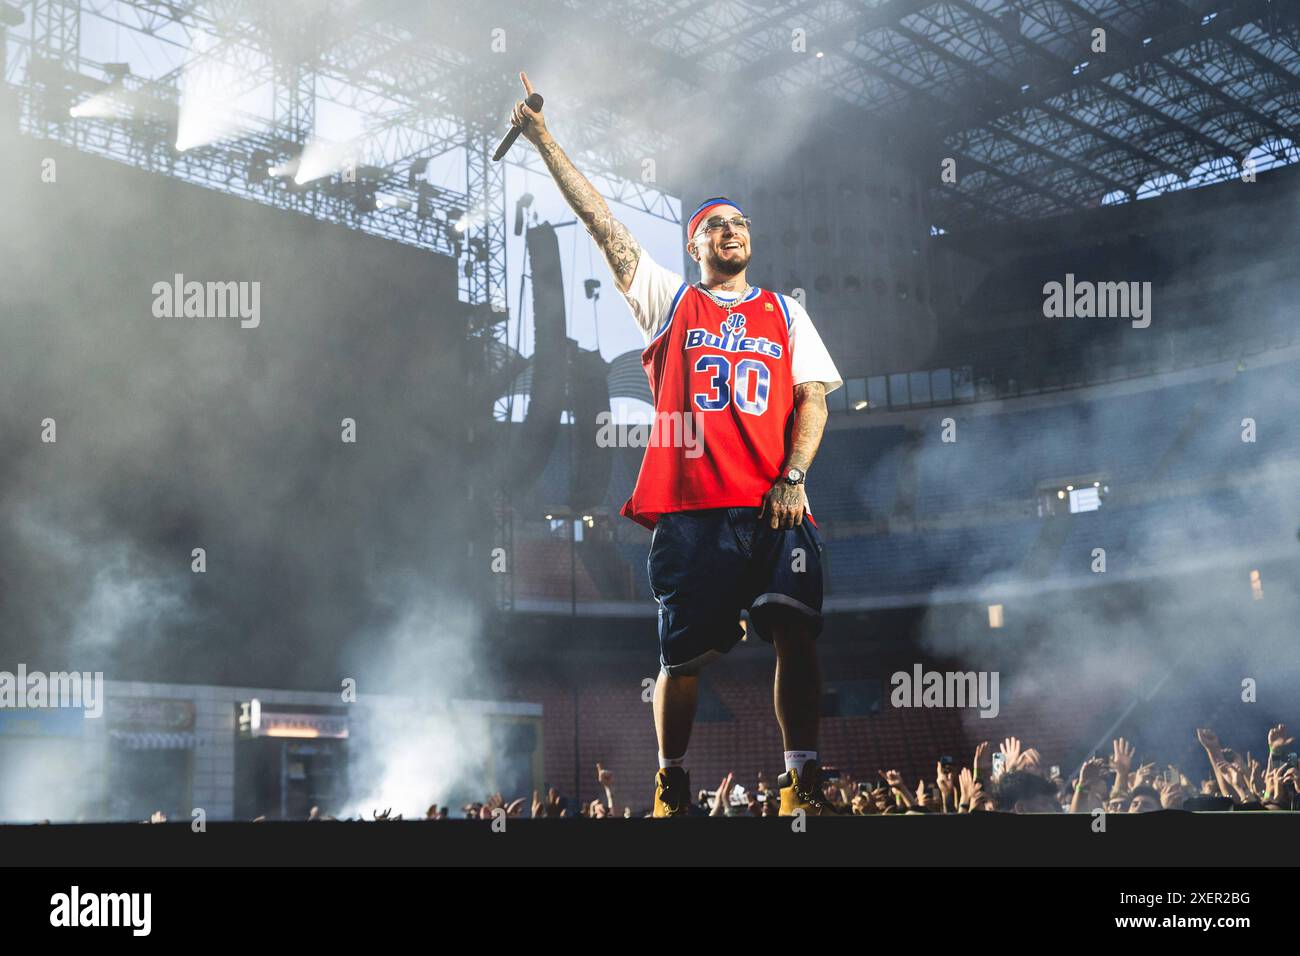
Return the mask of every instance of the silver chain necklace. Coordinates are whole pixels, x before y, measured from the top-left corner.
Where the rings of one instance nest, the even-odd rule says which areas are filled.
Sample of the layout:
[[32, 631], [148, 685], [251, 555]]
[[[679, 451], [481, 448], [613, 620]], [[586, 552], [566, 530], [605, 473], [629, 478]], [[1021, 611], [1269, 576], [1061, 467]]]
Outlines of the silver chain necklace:
[[729, 301], [721, 300], [708, 289], [703, 286], [702, 282], [697, 282], [696, 286], [701, 291], [717, 305], [721, 308], [729, 312], [745, 298], [752, 290], [752, 286], [747, 284], [745, 290], [738, 295], [735, 300]]

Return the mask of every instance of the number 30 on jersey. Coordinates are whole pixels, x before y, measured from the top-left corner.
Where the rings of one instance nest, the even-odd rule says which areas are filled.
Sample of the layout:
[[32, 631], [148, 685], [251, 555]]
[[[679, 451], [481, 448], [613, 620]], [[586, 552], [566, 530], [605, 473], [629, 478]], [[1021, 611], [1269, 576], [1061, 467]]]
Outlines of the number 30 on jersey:
[[[755, 358], [744, 358], [735, 363], [733, 381], [731, 361], [726, 356], [711, 354], [699, 357], [694, 366], [695, 372], [712, 373], [709, 392], [698, 392], [693, 395], [694, 402], [699, 409], [706, 411], [722, 410], [732, 403], [743, 413], [760, 416], [767, 408], [770, 384], [770, 370], [764, 362]], [[748, 397], [752, 391], [754, 397], [751, 401]]]

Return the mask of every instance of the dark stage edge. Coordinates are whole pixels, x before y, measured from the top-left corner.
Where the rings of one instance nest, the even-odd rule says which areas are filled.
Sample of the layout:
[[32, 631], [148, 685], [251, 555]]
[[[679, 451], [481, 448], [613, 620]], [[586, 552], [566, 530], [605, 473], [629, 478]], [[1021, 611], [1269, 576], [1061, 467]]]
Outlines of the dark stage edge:
[[495, 832], [490, 822], [466, 821], [209, 823], [205, 832], [195, 833], [187, 823], [149, 824], [132, 823], [0, 826], [0, 866], [79, 868], [112, 867], [394, 867], [597, 866], [601, 867], [692, 866], [771, 866], [796, 858], [808, 865], [858, 867], [894, 866], [1195, 867], [1295, 866], [1281, 847], [1298, 845], [1300, 813], [1262, 812], [1202, 813], [1166, 812], [1106, 816], [1106, 832], [1094, 832], [1090, 815], [975, 815], [806, 818], [804, 832], [795, 832], [789, 819], [582, 820], [507, 819], [504, 832]]
[[[1293, 882], [1281, 867], [1293, 867], [1300, 814], [1264, 813], [1196, 814], [1164, 812], [1109, 817], [1105, 834], [1092, 832], [1090, 816], [1015, 816], [1005, 815], [813, 819], [797, 834], [786, 819], [587, 820], [511, 820], [502, 834], [477, 821], [365, 823], [216, 823], [196, 834], [185, 824], [121, 824], [0, 827], [0, 920], [7, 942], [81, 934], [87, 941], [134, 940], [132, 928], [53, 925], [61, 901], [110, 894], [149, 906], [149, 937], [184, 948], [228, 942], [275, 952], [270, 944], [337, 946], [352, 939], [369, 946], [398, 932], [456, 941], [462, 926], [495, 951], [514, 941], [554, 946], [556, 938], [579, 940], [599, 926], [598, 941], [649, 927], [655, 918], [688, 912], [720, 921], [732, 949], [747, 935], [770, 945], [783, 931], [786, 903], [801, 906], [849, 942], [867, 932], [872, 945], [912, 942], [938, 931], [946, 941], [959, 925], [975, 932], [1047, 929], [1082, 941], [1113, 933], [1182, 942], [1193, 935], [1234, 941], [1242, 929], [1293, 930]], [[516, 867], [551, 868], [536, 875], [492, 872]], [[617, 868], [617, 874], [586, 876], [578, 867]]]

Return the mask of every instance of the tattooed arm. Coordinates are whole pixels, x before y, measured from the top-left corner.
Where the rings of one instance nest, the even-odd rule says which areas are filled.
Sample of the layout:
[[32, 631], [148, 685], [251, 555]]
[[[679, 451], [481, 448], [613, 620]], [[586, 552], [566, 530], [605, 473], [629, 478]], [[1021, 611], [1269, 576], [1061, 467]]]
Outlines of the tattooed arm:
[[785, 481], [784, 475], [791, 467], [807, 472], [818, 450], [828, 414], [825, 396], [825, 384], [819, 381], [808, 381], [794, 387], [794, 418], [790, 450], [780, 476], [765, 497], [759, 519], [766, 515], [771, 528], [795, 528], [803, 521], [806, 504], [804, 484], [792, 485]]
[[605, 201], [585, 177], [574, 166], [555, 141], [547, 135], [538, 145], [538, 149], [567, 201], [603, 253], [620, 291], [626, 293], [632, 282], [641, 251], [639, 245], [626, 226], [613, 217]]
[[[604, 254], [620, 292], [626, 292], [631, 284], [641, 252], [639, 245], [625, 225], [613, 217], [606, 202], [558, 145], [546, 127], [542, 112], [532, 110], [521, 100], [512, 111], [512, 125], [522, 126], [522, 134], [535, 146], [568, 203]], [[532, 94], [533, 88], [522, 71], [520, 76], [527, 94]]]

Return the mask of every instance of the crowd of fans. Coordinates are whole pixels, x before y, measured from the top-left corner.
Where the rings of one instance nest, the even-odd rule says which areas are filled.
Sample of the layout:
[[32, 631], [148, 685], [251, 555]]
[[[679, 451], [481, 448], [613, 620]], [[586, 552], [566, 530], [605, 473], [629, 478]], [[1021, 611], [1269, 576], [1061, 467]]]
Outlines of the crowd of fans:
[[[990, 754], [990, 742], [979, 743], [969, 766], [958, 766], [946, 758], [937, 760], [933, 779], [920, 779], [913, 788], [897, 770], [877, 771], [874, 779], [862, 780], [830, 767], [822, 767], [822, 793], [835, 812], [845, 815], [934, 814], [986, 812], [1035, 813], [1142, 813], [1163, 810], [1212, 811], [1300, 811], [1300, 779], [1293, 739], [1281, 723], [1267, 732], [1266, 762], [1223, 746], [1212, 729], [1202, 728], [1195, 731], [1210, 774], [1195, 780], [1177, 765], [1140, 762], [1134, 747], [1124, 737], [1113, 740], [1110, 756], [1091, 756], [1068, 778], [1057, 766], [1045, 767], [1040, 753], [1013, 736], [1002, 741], [1000, 750]], [[508, 801], [499, 793], [461, 807], [463, 818], [493, 820], [500, 810], [508, 817], [579, 817], [601, 819], [650, 815], [616, 799], [614, 773], [597, 763], [597, 781], [605, 796], [574, 808], [556, 789]], [[715, 790], [699, 790], [690, 814], [702, 816], [777, 816], [780, 802], [779, 792], [761, 771], [748, 789], [729, 772]], [[434, 804], [424, 813], [426, 821], [452, 818], [451, 808]], [[372, 821], [396, 821], [404, 818], [388, 809], [372, 811]], [[313, 806], [309, 821], [337, 820]], [[156, 811], [148, 822], [167, 822], [165, 814]], [[1194, 776], [1206, 768], [1188, 768]]]
[[[978, 744], [968, 767], [943, 759], [937, 760], [933, 779], [919, 779], [914, 787], [896, 770], [879, 771], [868, 781], [829, 767], [822, 767], [824, 797], [836, 812], [847, 815], [968, 813], [994, 811], [1017, 813], [1145, 813], [1164, 809], [1198, 811], [1251, 810], [1279, 811], [1300, 809], [1300, 786], [1294, 742], [1283, 724], [1268, 730], [1264, 763], [1247, 751], [1245, 757], [1222, 745], [1212, 729], [1197, 729], [1196, 737], [1208, 760], [1204, 767], [1184, 769], [1152, 760], [1140, 761], [1134, 747], [1123, 737], [1113, 741], [1110, 755], [1088, 757], [1073, 775], [1063, 775], [1058, 766], [1045, 767], [1040, 753], [1013, 736], [1002, 741], [1000, 750], [991, 753], [989, 741]], [[491, 820], [501, 811], [508, 817], [581, 817], [600, 819], [649, 815], [617, 799], [613, 772], [597, 764], [597, 781], [605, 796], [573, 809], [555, 789], [508, 801], [499, 793], [461, 807], [464, 818]], [[695, 816], [777, 816], [780, 793], [760, 771], [748, 789], [729, 772], [715, 790], [700, 790], [691, 809]], [[430, 806], [424, 819], [441, 820], [452, 817], [448, 806]], [[371, 814], [374, 820], [401, 820], [387, 809]], [[333, 819], [313, 808], [311, 820]]]

